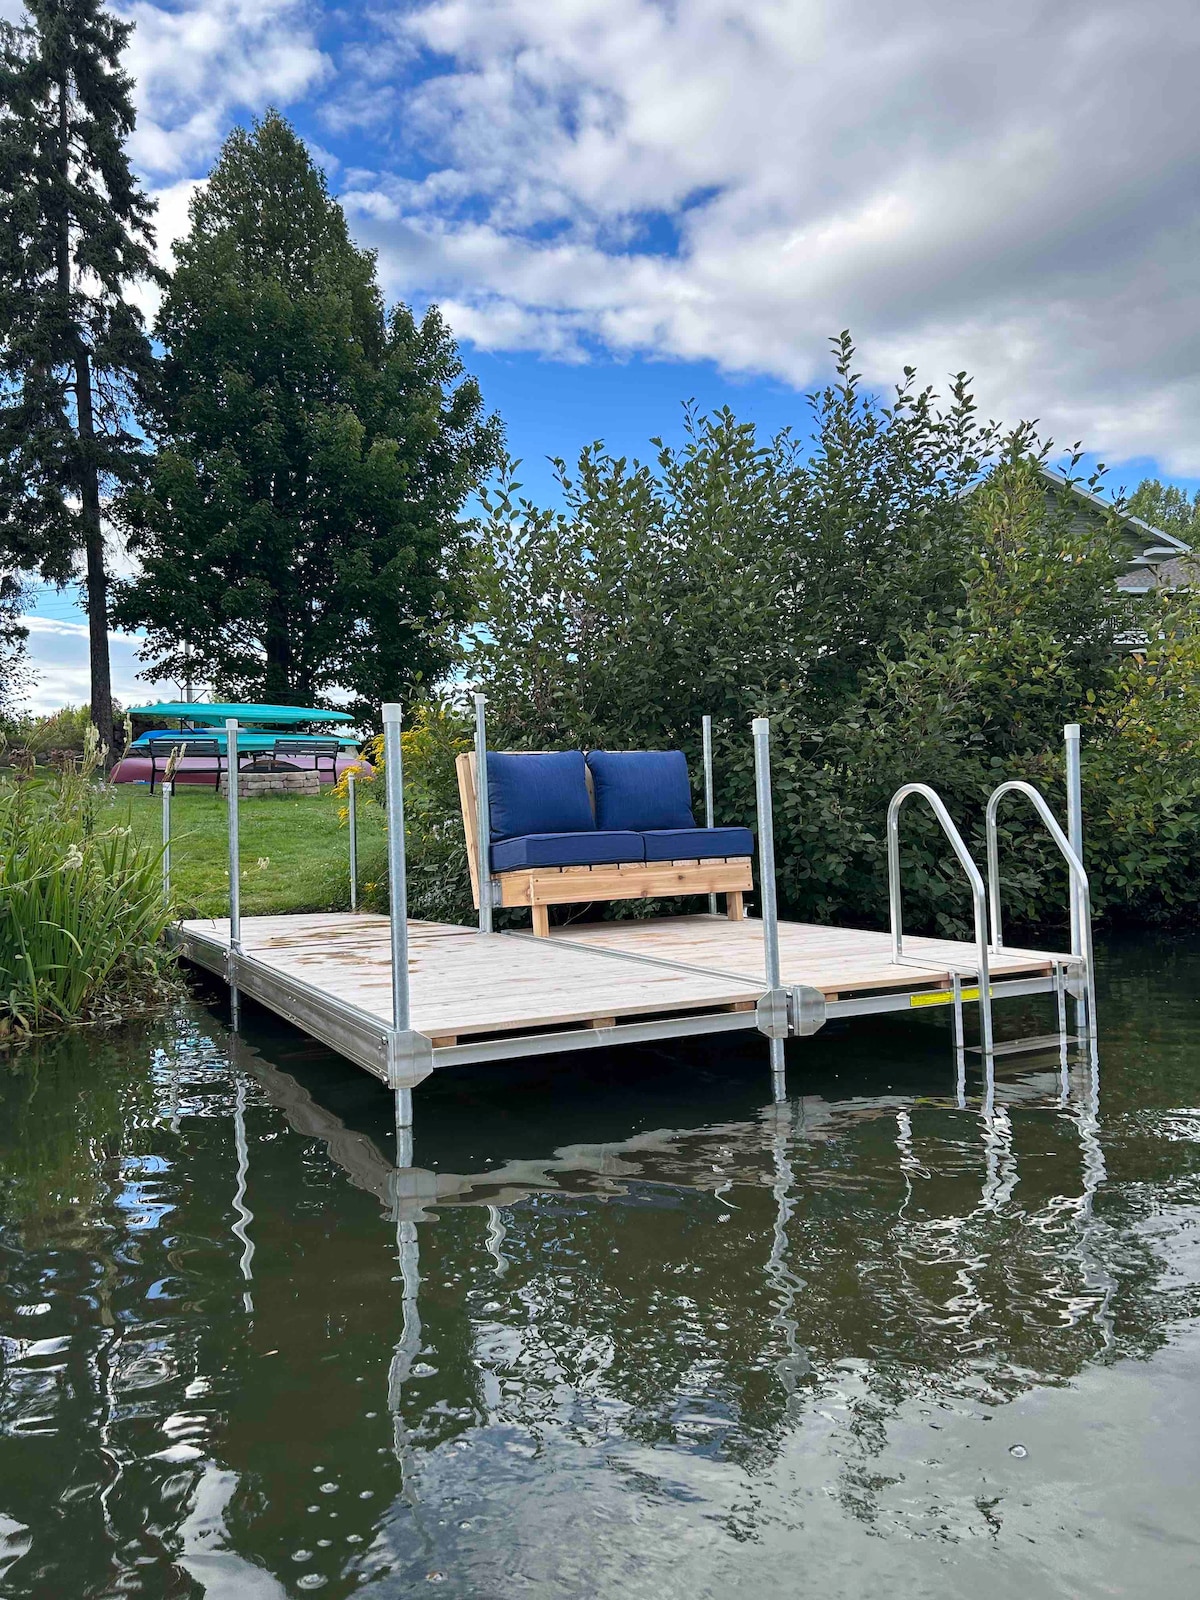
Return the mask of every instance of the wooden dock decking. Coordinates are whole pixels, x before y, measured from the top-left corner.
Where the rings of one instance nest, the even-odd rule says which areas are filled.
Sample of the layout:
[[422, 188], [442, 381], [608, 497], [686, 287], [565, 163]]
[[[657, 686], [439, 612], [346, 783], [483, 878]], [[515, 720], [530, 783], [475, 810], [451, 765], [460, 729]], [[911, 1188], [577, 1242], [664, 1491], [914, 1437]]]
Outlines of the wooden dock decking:
[[[755, 1009], [765, 990], [762, 922], [701, 915], [591, 923], [554, 929], [549, 939], [409, 920], [410, 1027], [431, 1042], [433, 1067], [606, 1044], [757, 1028]], [[387, 1029], [393, 1017], [389, 918], [364, 912], [244, 918], [235, 962], [237, 988], [387, 1081]], [[948, 1002], [955, 971], [969, 984], [978, 970], [975, 945], [906, 935], [904, 965], [893, 963], [888, 933], [782, 922], [779, 927], [782, 984], [820, 992], [829, 1016], [856, 1015]], [[994, 994], [1047, 992], [1075, 958], [1063, 953], [1007, 950], [990, 959]], [[176, 934], [184, 956], [230, 980], [228, 920], [188, 920]]]

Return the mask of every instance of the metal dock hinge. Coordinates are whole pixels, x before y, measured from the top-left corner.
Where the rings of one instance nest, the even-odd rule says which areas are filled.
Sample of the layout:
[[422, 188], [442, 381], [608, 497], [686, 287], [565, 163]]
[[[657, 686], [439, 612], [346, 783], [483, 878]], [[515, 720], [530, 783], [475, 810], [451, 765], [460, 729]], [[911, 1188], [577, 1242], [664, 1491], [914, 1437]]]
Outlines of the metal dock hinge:
[[778, 987], [769, 990], [761, 996], [756, 1005], [756, 1025], [759, 1032], [772, 1039], [786, 1039], [790, 1034], [789, 997], [787, 988]]
[[790, 1016], [792, 1033], [800, 1038], [815, 1035], [826, 1023], [826, 1001], [824, 993], [820, 990], [806, 985], [794, 985], [790, 991]]
[[758, 1031], [770, 1038], [781, 1039], [812, 1036], [824, 1026], [826, 1019], [826, 1003], [824, 994], [818, 989], [804, 985], [795, 985], [790, 988], [778, 987], [767, 991], [758, 1001], [756, 1007], [756, 1024]]
[[404, 1031], [390, 1031], [387, 1035], [387, 1083], [391, 1090], [411, 1089], [431, 1075], [434, 1069], [432, 1041], [426, 1036], [411, 1029]]

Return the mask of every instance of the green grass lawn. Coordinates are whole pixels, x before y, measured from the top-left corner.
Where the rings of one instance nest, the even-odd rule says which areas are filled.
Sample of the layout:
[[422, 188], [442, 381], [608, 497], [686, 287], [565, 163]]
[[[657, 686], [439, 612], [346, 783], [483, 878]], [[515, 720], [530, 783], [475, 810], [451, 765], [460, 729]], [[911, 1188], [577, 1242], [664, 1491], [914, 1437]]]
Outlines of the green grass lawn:
[[[347, 909], [349, 905], [349, 832], [339, 816], [345, 805], [327, 789], [318, 797], [248, 799], [240, 804], [241, 906], [244, 915]], [[176, 913], [184, 917], [228, 914], [228, 815], [226, 802], [210, 790], [186, 786], [176, 791], [172, 804], [171, 880]], [[141, 785], [117, 785], [105, 803], [113, 823], [131, 822], [139, 836], [157, 845], [161, 839], [162, 802], [158, 790], [152, 796]], [[386, 877], [386, 836], [378, 806], [359, 804], [358, 819], [360, 905], [375, 899], [364, 887]]]

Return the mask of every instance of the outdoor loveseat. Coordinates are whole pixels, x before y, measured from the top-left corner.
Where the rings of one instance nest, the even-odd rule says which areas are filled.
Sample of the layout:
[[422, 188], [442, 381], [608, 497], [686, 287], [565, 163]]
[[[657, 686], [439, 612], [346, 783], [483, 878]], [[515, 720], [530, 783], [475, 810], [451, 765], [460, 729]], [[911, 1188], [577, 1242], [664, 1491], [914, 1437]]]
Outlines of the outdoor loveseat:
[[[692, 812], [687, 762], [681, 751], [563, 751], [530, 753], [487, 753], [487, 789], [490, 824], [488, 859], [499, 906], [531, 908], [535, 934], [549, 935], [548, 906], [697, 894], [725, 894], [728, 917], [739, 921], [743, 915], [743, 893], [751, 888], [752, 833], [745, 826], [698, 828]], [[457, 771], [475, 905], [479, 907], [479, 831], [475, 753], [458, 756]]]

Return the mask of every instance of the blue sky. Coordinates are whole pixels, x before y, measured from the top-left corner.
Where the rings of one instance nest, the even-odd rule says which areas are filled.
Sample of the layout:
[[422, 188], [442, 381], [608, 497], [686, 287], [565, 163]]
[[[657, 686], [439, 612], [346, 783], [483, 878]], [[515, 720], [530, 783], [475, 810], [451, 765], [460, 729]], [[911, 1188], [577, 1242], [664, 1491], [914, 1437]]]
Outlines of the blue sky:
[[[358, 239], [376, 248], [388, 296], [441, 304], [535, 494], [551, 492], [544, 459], [601, 436], [621, 452], [640, 453], [652, 433], [678, 434], [682, 399], [731, 407], [767, 428], [804, 423], [803, 391], [827, 375], [827, 336], [851, 326], [868, 380], [886, 387], [908, 360], [930, 381], [969, 369], [985, 413], [1008, 421], [1034, 416], [1061, 442], [1081, 439], [1112, 464], [1116, 485], [1158, 474], [1195, 487], [1200, 477], [1200, 220], [1195, 184], [1200, 126], [1191, 109], [1200, 55], [1200, 9], [1187, 0], [1131, 8], [1124, 0], [1013, 0], [1004, 8], [946, 0], [554, 0], [442, 0], [376, 7], [287, 0], [133, 0], [115, 7], [137, 24], [129, 58], [140, 114], [131, 152], [158, 204], [164, 260], [228, 129], [274, 103], [292, 119], [326, 169]], [[85, 697], [86, 654], [72, 597], [39, 596], [32, 640], [40, 707]], [[134, 641], [113, 640], [117, 693], [136, 697]], [[0, 0], [0, 14], [16, 16], [20, 0]]]

